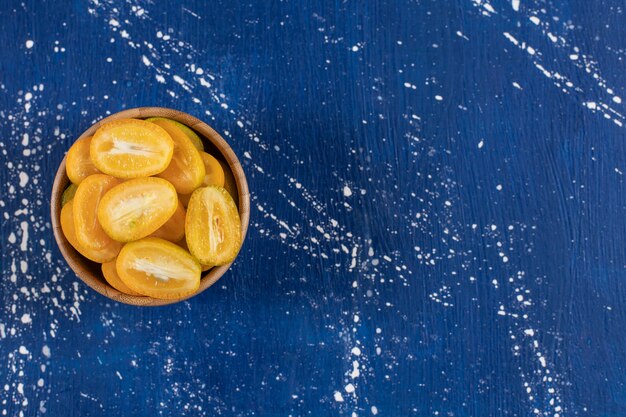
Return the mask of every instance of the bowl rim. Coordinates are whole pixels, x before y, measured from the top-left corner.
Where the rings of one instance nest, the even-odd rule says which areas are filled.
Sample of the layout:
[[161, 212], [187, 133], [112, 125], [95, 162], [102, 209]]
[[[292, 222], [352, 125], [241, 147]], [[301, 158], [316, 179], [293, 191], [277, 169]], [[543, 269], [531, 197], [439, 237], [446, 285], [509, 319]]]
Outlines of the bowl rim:
[[[211, 286], [225, 274], [234, 261], [228, 264], [212, 268], [202, 275], [199, 289], [195, 293], [185, 297], [171, 300], [154, 298], [146, 296], [134, 296], [119, 292], [101, 278], [94, 275], [88, 266], [89, 261], [77, 252], [69, 243], [62, 232], [60, 223], [61, 201], [62, 193], [70, 182], [66, 172], [66, 156], [64, 156], [57, 171], [53, 182], [50, 209], [52, 229], [58, 247], [68, 265], [83, 282], [98, 293], [112, 300], [131, 305], [142, 306], [160, 306], [177, 303], [198, 295]], [[152, 117], [163, 117], [175, 120], [184, 124], [200, 134], [202, 140], [210, 142], [219, 152], [231, 170], [237, 187], [238, 195], [238, 208], [241, 220], [242, 246], [245, 240], [249, 224], [250, 210], [250, 196], [247, 181], [241, 163], [227, 141], [208, 124], [189, 114], [181, 111], [162, 107], [139, 107], [124, 110], [110, 115], [92, 125], [79, 136], [76, 141], [93, 134], [104, 123], [115, 120], [127, 118], [145, 119]]]

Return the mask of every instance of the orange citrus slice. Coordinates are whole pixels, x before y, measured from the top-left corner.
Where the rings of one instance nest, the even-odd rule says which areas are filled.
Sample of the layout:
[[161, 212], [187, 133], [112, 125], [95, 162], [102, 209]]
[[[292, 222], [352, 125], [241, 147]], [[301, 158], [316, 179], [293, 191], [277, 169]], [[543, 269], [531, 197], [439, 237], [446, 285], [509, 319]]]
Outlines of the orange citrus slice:
[[99, 127], [91, 141], [90, 150], [90, 157], [94, 164], [100, 171], [118, 178], [134, 178], [155, 175], [165, 170], [171, 162], [174, 146], [172, 139], [166, 131], [156, 124], [136, 119], [122, 119], [106, 123]]
[[121, 248], [121, 243], [114, 240], [107, 235], [100, 224], [97, 218], [98, 207], [104, 194], [120, 182], [119, 180], [110, 176], [102, 174], [94, 174], [84, 179], [78, 186], [73, 201], [73, 208], [74, 226], [77, 240], [81, 247], [85, 248], [89, 254], [88, 258], [94, 261], [103, 263], [110, 261], [116, 257]]
[[185, 133], [199, 151], [204, 151], [204, 146], [202, 141], [195, 131], [194, 131], [186, 125], [175, 120], [161, 117], [152, 117], [153, 118], [144, 119], [149, 122], [153, 122], [159, 120], [165, 120], [173, 122], [178, 127]]
[[70, 244], [84, 257], [93, 261], [98, 262], [102, 257], [99, 251], [95, 251], [84, 247], [77, 241], [74, 223], [73, 200], [69, 200], [62, 208], [60, 217], [61, 223], [61, 227], [63, 234]]
[[224, 265], [234, 260], [241, 246], [241, 223], [237, 208], [232, 198], [224, 188], [215, 186], [198, 188], [192, 195], [188, 205], [185, 226], [186, 241], [191, 253], [204, 265]]
[[197, 260], [181, 247], [171, 242], [157, 238], [146, 238], [133, 242], [127, 243], [122, 249], [116, 261], [116, 269], [122, 281], [132, 290], [151, 297], [163, 299], [177, 299], [191, 295], [197, 291], [200, 283], [201, 267]]
[[[221, 164], [215, 157], [205, 152], [200, 152], [200, 155], [203, 161], [205, 168], [205, 176], [201, 186], [209, 186], [213, 185], [220, 186], [224, 186], [225, 174]], [[179, 194], [179, 201], [181, 201], [186, 208], [187, 206], [192, 194]]]
[[188, 194], [201, 185], [205, 175], [205, 169], [204, 164], [198, 150], [196, 149], [191, 141], [179, 127], [171, 121], [166, 119], [152, 121], [152, 124], [161, 127], [170, 135], [174, 143], [174, 152], [169, 166], [162, 172], [158, 176], [171, 182], [179, 193], [184, 194]]
[[168, 181], [160, 178], [149, 177], [128, 180], [110, 189], [102, 198], [98, 207], [97, 218], [106, 234], [117, 241], [126, 242], [139, 239], [149, 235], [157, 230], [166, 223], [176, 210], [178, 203], [176, 191]]
[[92, 138], [91, 136], [77, 140], [68, 151], [66, 158], [66, 173], [71, 182], [75, 184], [79, 184], [86, 177], [93, 174], [100, 173], [93, 163], [90, 157], [90, 146]]
[[205, 174], [202, 186], [208, 186], [213, 185], [222, 187], [224, 186], [225, 176], [224, 171], [220, 163], [216, 158], [209, 154], [205, 152], [199, 152], [205, 167]]

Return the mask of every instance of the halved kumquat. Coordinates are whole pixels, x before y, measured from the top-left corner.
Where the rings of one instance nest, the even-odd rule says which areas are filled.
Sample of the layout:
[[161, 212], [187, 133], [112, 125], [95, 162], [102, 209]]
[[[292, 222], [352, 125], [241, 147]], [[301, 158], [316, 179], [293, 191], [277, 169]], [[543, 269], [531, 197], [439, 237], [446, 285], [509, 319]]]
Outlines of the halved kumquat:
[[195, 293], [199, 288], [201, 272], [201, 267], [197, 260], [181, 247], [171, 242], [157, 238], [145, 238], [134, 242], [127, 243], [120, 252], [116, 262], [116, 270], [122, 281], [132, 290], [151, 297], [163, 299], [176, 299], [186, 297]]
[[[205, 176], [201, 185], [202, 187], [215, 185], [216, 186], [224, 186], [225, 178], [224, 170], [220, 162], [213, 156], [205, 152], [199, 152], [205, 166]], [[184, 207], [187, 207], [192, 194], [179, 194], [179, 200], [183, 203]]]
[[137, 119], [123, 119], [105, 123], [98, 128], [91, 141], [90, 150], [90, 157], [94, 164], [100, 171], [118, 178], [134, 178], [155, 175], [165, 170], [171, 162], [174, 149], [174, 143], [168, 133], [162, 128], [156, 124]]
[[68, 177], [73, 184], [78, 184], [85, 178], [90, 175], [95, 174], [100, 172], [93, 163], [90, 157], [90, 147], [92, 136], [90, 136], [78, 140], [72, 145], [68, 151], [66, 158], [66, 172]]
[[203, 265], [223, 265], [229, 263], [236, 257], [241, 245], [241, 223], [237, 208], [232, 198], [224, 188], [215, 186], [198, 188], [192, 195], [188, 205], [185, 226], [186, 241], [190, 251]]
[[62, 208], [60, 218], [61, 227], [63, 234], [70, 244], [83, 256], [95, 262], [99, 262], [102, 257], [99, 251], [95, 251], [84, 247], [77, 241], [74, 223], [73, 200], [69, 200]]
[[224, 170], [221, 164], [216, 158], [209, 154], [205, 152], [199, 152], [205, 167], [205, 176], [203, 181], [202, 186], [217, 186], [224, 187], [225, 177]]
[[175, 124], [185, 133], [194, 145], [199, 151], [204, 151], [204, 146], [202, 141], [198, 135], [190, 128], [186, 125], [175, 120], [161, 117], [152, 117], [153, 118], [144, 119], [149, 122], [153, 122], [159, 120], [165, 120], [170, 121]]
[[106, 234], [99, 222], [97, 216], [98, 208], [101, 200], [105, 193], [121, 182], [119, 180], [110, 176], [102, 174], [94, 174], [84, 179], [78, 186], [73, 201], [73, 214], [76, 237], [81, 247], [85, 248], [91, 256], [90, 259], [100, 263], [110, 261], [116, 257], [120, 250], [122, 245], [120, 242], [114, 240]]
[[147, 177], [128, 180], [110, 189], [102, 198], [98, 207], [97, 218], [103, 229], [111, 238], [121, 242], [127, 242], [143, 238], [155, 232], [168, 221], [176, 211], [178, 203], [177, 195], [173, 186], [166, 180], [154, 177]]
[[184, 194], [188, 194], [201, 185], [205, 175], [205, 167], [199, 152], [188, 137], [176, 124], [169, 120], [165, 119], [162, 119], [151, 122], [155, 125], [159, 126], [165, 130], [173, 140], [174, 144], [174, 152], [169, 166], [162, 172], [158, 176], [171, 182], [179, 193]]

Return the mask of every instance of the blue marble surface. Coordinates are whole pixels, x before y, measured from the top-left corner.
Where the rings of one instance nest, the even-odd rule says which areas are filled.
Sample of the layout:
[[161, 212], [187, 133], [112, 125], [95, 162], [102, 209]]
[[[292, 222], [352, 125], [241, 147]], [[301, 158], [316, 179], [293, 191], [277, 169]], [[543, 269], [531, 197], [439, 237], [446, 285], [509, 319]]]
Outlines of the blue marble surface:
[[[2, 273], [0, 319], [0, 414], [11, 416], [374, 416], [626, 416], [626, 269], [625, 104], [626, 31], [623, 1], [440, 0], [268, 2], [108, 0], [66, 1], [5, 0], [0, 7], [0, 192]], [[244, 165], [252, 195], [251, 229], [236, 264], [217, 285], [189, 301], [163, 308], [140, 308], [113, 303], [90, 290], [69, 271], [54, 243], [48, 214], [52, 175], [72, 141], [96, 120], [122, 109], [150, 105], [178, 108], [209, 122], [229, 140]]]

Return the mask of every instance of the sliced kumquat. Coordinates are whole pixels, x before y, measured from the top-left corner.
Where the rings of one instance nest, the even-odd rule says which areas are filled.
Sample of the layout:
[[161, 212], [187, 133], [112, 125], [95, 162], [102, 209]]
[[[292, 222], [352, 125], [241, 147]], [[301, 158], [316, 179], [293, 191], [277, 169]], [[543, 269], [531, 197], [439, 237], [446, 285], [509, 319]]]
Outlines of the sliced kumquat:
[[93, 249], [83, 247], [77, 240], [74, 223], [73, 200], [69, 200], [62, 208], [60, 218], [61, 227], [63, 234], [70, 244], [84, 257], [95, 262], [100, 262], [103, 257], [101, 252]]
[[79, 184], [86, 177], [100, 172], [93, 163], [90, 156], [90, 147], [92, 136], [89, 136], [78, 140], [72, 145], [68, 151], [66, 158], [66, 173], [71, 182], [75, 184]]
[[80, 245], [77, 240], [74, 226], [73, 211], [73, 200], [70, 200], [62, 207], [60, 217], [61, 228], [64, 236], [73, 247], [82, 254], [82, 252], [80, 249]]
[[159, 120], [165, 120], [173, 122], [177, 126], [185, 133], [199, 151], [204, 151], [204, 146], [202, 141], [200, 137], [190, 128], [186, 125], [175, 120], [161, 117], [152, 117], [153, 118], [144, 119], [149, 122], [153, 122]]
[[191, 295], [197, 291], [200, 283], [201, 267], [197, 260], [181, 247], [171, 242], [161, 239], [150, 237], [126, 244], [121, 251], [116, 262], [116, 269], [121, 280], [132, 290], [151, 297], [163, 299], [177, 299]]
[[109, 262], [103, 263], [101, 267], [103, 275], [108, 284], [117, 290], [123, 293], [130, 295], [137, 296], [141, 294], [132, 290], [122, 281], [117, 272], [116, 267], [116, 260], [114, 260]]
[[171, 242], [178, 242], [183, 240], [185, 229], [185, 222], [186, 212], [180, 200], [177, 205], [176, 210], [166, 223], [150, 235], [152, 237], [162, 238]]
[[224, 170], [219, 162], [216, 158], [209, 154], [205, 152], [199, 152], [205, 167], [205, 174], [202, 186], [209, 186], [213, 185], [222, 187], [224, 186], [225, 178]]
[[117, 241], [126, 242], [143, 238], [153, 233], [166, 223], [175, 212], [178, 204], [177, 195], [173, 185], [162, 178], [148, 177], [128, 180], [110, 189], [102, 198], [98, 207], [97, 218], [106, 234]]
[[162, 128], [169, 134], [174, 143], [174, 152], [169, 166], [162, 172], [158, 176], [171, 182], [175, 187], [177, 192], [183, 194], [188, 194], [201, 185], [205, 175], [205, 167], [199, 152], [188, 137], [176, 124], [171, 121], [166, 119], [152, 121], [153, 124]]
[[186, 241], [191, 253], [204, 265], [223, 265], [229, 263], [236, 257], [241, 245], [241, 223], [237, 208], [232, 198], [224, 188], [215, 186], [198, 188], [192, 195], [188, 205], [185, 226]]
[[94, 174], [84, 179], [78, 186], [73, 200], [73, 208], [74, 226], [77, 240], [81, 247], [88, 251], [90, 255], [87, 257], [97, 262], [108, 262], [115, 258], [121, 249], [122, 244], [114, 240], [107, 235], [100, 224], [97, 217], [98, 207], [104, 194], [120, 182], [118, 179], [104, 174]]
[[[225, 174], [221, 162], [211, 155], [205, 152], [199, 152], [205, 167], [205, 176], [201, 185], [202, 187], [214, 185], [223, 187], [225, 183]], [[179, 194], [179, 200], [183, 203], [184, 207], [188, 206], [189, 199], [191, 198], [191, 193], [189, 194]]]
[[90, 156], [94, 164], [100, 171], [118, 178], [134, 178], [155, 175], [165, 170], [171, 162], [174, 149], [174, 143], [168, 132], [156, 124], [137, 119], [122, 119], [105, 123], [98, 128], [91, 141], [90, 150]]

